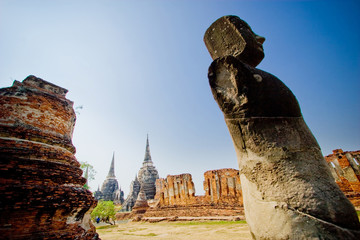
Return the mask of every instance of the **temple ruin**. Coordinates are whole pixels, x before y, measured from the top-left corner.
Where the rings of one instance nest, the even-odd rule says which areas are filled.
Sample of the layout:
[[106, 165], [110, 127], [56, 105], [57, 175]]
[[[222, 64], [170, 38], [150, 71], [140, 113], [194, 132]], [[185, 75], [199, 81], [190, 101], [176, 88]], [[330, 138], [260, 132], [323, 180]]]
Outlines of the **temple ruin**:
[[153, 164], [150, 152], [149, 142], [149, 138], [147, 137], [145, 154], [143, 163], [138, 173], [138, 179], [142, 188], [143, 188], [144, 192], [146, 196], [146, 199], [153, 199], [155, 195], [156, 191], [155, 181], [159, 178], [159, 176], [158, 172]]
[[107, 176], [105, 180], [102, 185], [101, 190], [99, 189], [93, 193], [96, 200], [112, 201], [116, 204], [122, 204], [124, 201], [124, 193], [119, 186], [118, 182], [115, 176], [115, 154], [114, 152], [112, 159], [109, 171]]
[[141, 212], [134, 207], [132, 214], [129, 216], [137, 220], [142, 219], [146, 221], [151, 221], [170, 220], [175, 218], [179, 220], [200, 219], [232, 220], [237, 219], [244, 219], [242, 196], [239, 174], [238, 170], [234, 169], [221, 169], [217, 170], [211, 170], [204, 173], [204, 185], [205, 195], [201, 196], [196, 196], [191, 174], [169, 175], [165, 178], [161, 178], [156, 181], [156, 194], [153, 201], [148, 201], [148, 206], [141, 204]]
[[348, 199], [352, 202], [355, 207], [360, 207], [360, 165], [359, 167], [360, 161], [360, 151], [349, 151], [345, 152], [341, 149], [333, 150], [333, 154], [325, 156], [325, 159], [328, 163], [330, 167], [332, 174], [340, 188], [345, 194]]
[[159, 176], [158, 172], [153, 164], [150, 152], [149, 139], [147, 135], [145, 155], [143, 162], [138, 174], [132, 182], [130, 186], [130, 192], [123, 204], [122, 207], [124, 211], [131, 211], [135, 203], [141, 188], [143, 189], [145, 196], [147, 200], [154, 199], [156, 191], [156, 187], [155, 183]]
[[[136, 176], [131, 189], [136, 189], [137, 192], [136, 197], [127, 198], [133, 200], [133, 204], [132, 212], [128, 214], [118, 214], [118, 219], [132, 219], [136, 221], [140, 220], [154, 222], [166, 220], [172, 221], [177, 220], [237, 220], [244, 219], [244, 210], [239, 171], [235, 169], [227, 169], [210, 170], [205, 172], [203, 184], [205, 195], [201, 196], [196, 196], [195, 189], [191, 174], [187, 173], [176, 175], [169, 175], [165, 178], [160, 178], [156, 180], [156, 194], [153, 200], [146, 200], [144, 191], [139, 189], [141, 188]], [[333, 168], [332, 172], [336, 178], [336, 182], [344, 192], [347, 197], [354, 205], [359, 207], [360, 193], [358, 189], [359, 183], [359, 173], [360, 151], [343, 152], [340, 148], [340, 150], [334, 150], [334, 154], [329, 155], [325, 157], [328, 162], [330, 167]], [[340, 165], [344, 168], [350, 167], [354, 170], [347, 170], [349, 177], [346, 178], [342, 169], [337, 169]], [[330, 162], [335, 162], [336, 169]], [[345, 158], [339, 161], [337, 159]], [[132, 209], [124, 209], [128, 211]]]
[[131, 214], [133, 219], [136, 221], [141, 220], [142, 217], [149, 207], [148, 200], [146, 199], [146, 195], [144, 190], [145, 189], [141, 188], [135, 203], [132, 209], [132, 210]]
[[140, 183], [138, 180], [137, 176], [135, 176], [135, 179], [131, 182], [130, 187], [130, 191], [127, 197], [122, 205], [122, 211], [131, 211], [137, 199], [138, 195], [140, 191]]
[[72, 143], [72, 136], [76, 118], [73, 108], [73, 102], [65, 98], [67, 90], [34, 76], [29, 76], [23, 82], [15, 81], [11, 87], [0, 89], [0, 226], [2, 239], [99, 239], [90, 219], [90, 213], [97, 203], [90, 192], [83, 187], [87, 180], [83, 178], [79, 163], [75, 157], [75, 148]]

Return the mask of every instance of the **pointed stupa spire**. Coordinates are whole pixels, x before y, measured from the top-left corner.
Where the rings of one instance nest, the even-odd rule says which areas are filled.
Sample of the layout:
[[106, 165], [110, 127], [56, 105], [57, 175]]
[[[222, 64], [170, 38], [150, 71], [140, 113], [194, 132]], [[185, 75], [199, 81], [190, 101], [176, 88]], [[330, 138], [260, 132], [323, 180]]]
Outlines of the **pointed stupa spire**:
[[112, 160], [109, 172], [107, 178], [115, 178], [114, 169], [114, 152], [113, 155]]
[[149, 140], [148, 133], [147, 135], [146, 148], [144, 160], [143, 164], [146, 163], [152, 163], [151, 155], [150, 153]]
[[135, 183], [139, 183], [138, 177], [136, 173], [135, 178], [133, 182]]

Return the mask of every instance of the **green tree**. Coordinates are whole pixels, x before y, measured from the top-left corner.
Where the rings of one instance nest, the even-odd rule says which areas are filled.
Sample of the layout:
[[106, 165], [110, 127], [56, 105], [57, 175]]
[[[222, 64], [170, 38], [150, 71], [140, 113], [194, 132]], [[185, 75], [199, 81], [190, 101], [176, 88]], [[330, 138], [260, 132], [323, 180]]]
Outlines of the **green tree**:
[[[88, 185], [89, 182], [95, 179], [96, 171], [95, 171], [93, 166], [87, 162], [86, 161], [84, 162], [80, 161], [81, 166], [79, 167], [82, 169], [83, 173], [83, 178], [84, 176], [87, 180], [87, 182], [84, 186], [84, 188], [89, 189], [90, 187]], [[86, 177], [86, 172], [88, 173]]]
[[113, 202], [111, 201], [99, 201], [96, 207], [92, 212], [91, 214], [91, 218], [92, 218], [94, 222], [98, 216], [99, 217], [101, 221], [114, 225], [115, 223], [115, 207]]

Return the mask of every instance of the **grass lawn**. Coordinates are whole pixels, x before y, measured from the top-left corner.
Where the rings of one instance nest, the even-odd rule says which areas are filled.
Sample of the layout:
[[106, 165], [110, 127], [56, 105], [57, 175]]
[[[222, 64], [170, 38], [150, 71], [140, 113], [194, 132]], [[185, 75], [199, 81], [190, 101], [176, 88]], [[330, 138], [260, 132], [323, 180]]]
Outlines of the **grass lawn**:
[[[245, 221], [185, 221], [183, 222], [177, 221], [175, 222], [161, 222], [157, 223], [139, 222], [131, 222], [119, 223], [116, 225], [110, 225], [98, 226], [97, 230], [102, 240], [138, 240], [140, 239], [145, 240], [149, 239], [174, 240], [185, 240], [189, 239], [194, 240], [238, 240], [248, 240], [252, 239], [249, 232], [249, 229]], [[357, 211], [358, 216], [360, 222], [360, 211]]]
[[239, 240], [250, 240], [251, 238], [248, 227], [245, 221], [191, 221], [187, 222], [161, 222], [157, 223], [137, 222], [120, 223], [116, 225], [101, 226], [96, 229], [102, 240], [114, 240], [121, 239], [132, 240], [137, 239], [148, 240], [146, 239], [179, 240], [193, 239], [199, 240], [203, 239], [210, 240], [220, 240], [224, 239]]

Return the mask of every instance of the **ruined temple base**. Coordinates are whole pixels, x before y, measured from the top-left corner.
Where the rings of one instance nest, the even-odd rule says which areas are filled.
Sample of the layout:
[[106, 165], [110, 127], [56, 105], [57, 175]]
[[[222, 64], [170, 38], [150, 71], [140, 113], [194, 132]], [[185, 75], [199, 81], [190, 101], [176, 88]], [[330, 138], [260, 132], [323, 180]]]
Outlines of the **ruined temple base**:
[[140, 220], [143, 221], [153, 223], [165, 221], [171, 222], [172, 221], [236, 221], [245, 220], [245, 218], [242, 214], [242, 216], [211, 216], [205, 217], [207, 216], [199, 217], [179, 217], [175, 216], [167, 217], [144, 217]]
[[131, 219], [131, 212], [119, 212], [117, 213], [116, 213], [115, 217], [117, 221], [126, 220]]
[[224, 220], [228, 221], [241, 220], [245, 219], [244, 215], [244, 211], [243, 207], [239, 206], [235, 206], [225, 205], [221, 206], [217, 205], [212, 205], [201, 205], [179, 206], [166, 206], [154, 208], [149, 208], [144, 215], [142, 220], [151, 222], [159, 220], [178, 221], [204, 220]]
[[232, 221], [245, 220], [244, 212], [244, 208], [241, 206], [235, 206], [225, 205], [221, 206], [217, 205], [212, 205], [208, 205], [176, 206], [151, 207], [143, 214], [140, 215], [133, 212], [116, 213], [116, 220], [128, 220], [130, 219], [136, 221], [158, 222], [163, 221], [200, 221], [204, 220], [206, 221], [210, 220], [221, 221]]
[[345, 194], [345, 195], [350, 201], [354, 206], [357, 209], [355, 210], [360, 210], [360, 193], [353, 193], [351, 194]]

